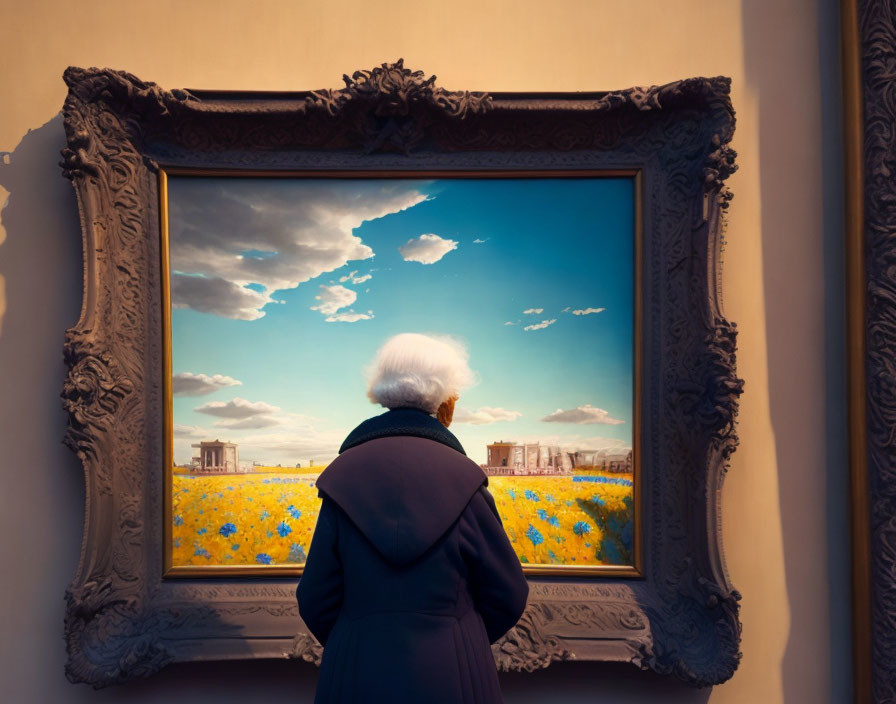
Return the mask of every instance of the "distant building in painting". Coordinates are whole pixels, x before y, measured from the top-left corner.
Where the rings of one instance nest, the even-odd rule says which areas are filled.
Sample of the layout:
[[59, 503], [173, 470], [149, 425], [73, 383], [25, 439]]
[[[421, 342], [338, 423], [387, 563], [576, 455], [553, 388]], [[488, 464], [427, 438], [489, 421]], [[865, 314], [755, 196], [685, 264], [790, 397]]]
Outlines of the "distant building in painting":
[[481, 466], [487, 475], [557, 475], [570, 474], [577, 468], [597, 469], [609, 472], [632, 473], [632, 450], [621, 453], [604, 450], [590, 451], [567, 450], [556, 446], [542, 445], [538, 443], [517, 444], [510, 442], [498, 441], [487, 446], [487, 462]]
[[235, 443], [224, 442], [217, 440], [211, 441], [203, 441], [198, 444], [193, 444], [192, 447], [199, 448], [199, 455], [192, 458], [191, 471], [196, 474], [227, 474], [242, 473], [246, 471], [240, 468], [238, 457], [238, 449]]
[[605, 450], [597, 451], [576, 451], [574, 454], [574, 462], [576, 467], [585, 467], [597, 469], [609, 472], [628, 473], [632, 473], [632, 450], [628, 450], [623, 452], [616, 452]]
[[569, 474], [573, 467], [571, 453], [562, 450], [557, 446], [548, 446], [537, 443], [519, 444], [500, 441], [487, 446], [487, 461], [482, 467], [487, 474], [494, 475], [564, 474]]

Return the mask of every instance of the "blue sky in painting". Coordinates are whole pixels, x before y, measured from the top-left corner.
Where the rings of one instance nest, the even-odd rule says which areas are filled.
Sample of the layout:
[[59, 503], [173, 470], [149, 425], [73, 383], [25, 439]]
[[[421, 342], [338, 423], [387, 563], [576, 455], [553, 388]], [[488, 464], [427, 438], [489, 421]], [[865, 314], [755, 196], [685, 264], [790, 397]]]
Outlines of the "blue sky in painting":
[[191, 442], [218, 437], [240, 443], [240, 461], [290, 465], [332, 459], [345, 434], [360, 421], [383, 410], [367, 401], [362, 369], [387, 336], [407, 331], [449, 334], [466, 342], [478, 383], [460, 398], [453, 429], [474, 461], [485, 461], [485, 445], [493, 440], [540, 441], [573, 449], [628, 448], [632, 437], [633, 327], [633, 180], [626, 178], [375, 180], [223, 179], [170, 177], [175, 462], [188, 461]]

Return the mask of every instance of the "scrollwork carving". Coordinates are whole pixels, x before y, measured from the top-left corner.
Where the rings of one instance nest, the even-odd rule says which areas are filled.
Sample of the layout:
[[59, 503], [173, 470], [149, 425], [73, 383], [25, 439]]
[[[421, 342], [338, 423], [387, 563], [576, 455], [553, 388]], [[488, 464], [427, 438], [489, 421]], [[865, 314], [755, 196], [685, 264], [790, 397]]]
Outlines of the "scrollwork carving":
[[314, 636], [306, 632], [300, 632], [294, 637], [291, 649], [289, 653], [289, 657], [295, 659], [300, 659], [318, 666], [320, 666], [322, 660], [323, 648]]
[[562, 645], [558, 638], [544, 634], [532, 609], [527, 609], [517, 624], [497, 642], [491, 646], [498, 669], [504, 671], [523, 671], [530, 672], [548, 667], [552, 662], [573, 659], [574, 655]]
[[853, 362], [865, 365], [867, 405], [867, 474], [869, 498], [870, 558], [871, 661], [870, 666], [873, 702], [896, 702], [896, 519], [896, 372], [893, 361], [896, 357], [896, 189], [893, 176], [896, 171], [896, 105], [893, 100], [892, 87], [896, 78], [896, 21], [892, 4], [881, 0], [862, 0], [857, 3], [861, 53], [861, 89], [864, 114], [860, 118], [863, 129], [864, 227], [864, 260], [865, 358]]
[[371, 70], [355, 71], [351, 77], [344, 75], [345, 89], [316, 91], [305, 100], [308, 109], [324, 111], [331, 118], [342, 118], [350, 121], [352, 133], [367, 153], [391, 149], [407, 153], [424, 139], [427, 127], [434, 121], [434, 114], [442, 118], [457, 119], [484, 113], [492, 107], [491, 97], [485, 93], [451, 92], [435, 85], [436, 76], [426, 77], [423, 71], [412, 71], [404, 67], [403, 58], [393, 64], [384, 64]]

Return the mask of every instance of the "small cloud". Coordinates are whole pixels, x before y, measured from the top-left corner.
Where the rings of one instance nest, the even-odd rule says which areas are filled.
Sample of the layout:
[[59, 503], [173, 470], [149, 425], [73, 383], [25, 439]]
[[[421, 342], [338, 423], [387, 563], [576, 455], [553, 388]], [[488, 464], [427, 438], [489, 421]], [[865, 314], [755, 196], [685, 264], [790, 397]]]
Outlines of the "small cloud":
[[566, 312], [570, 312], [571, 308], [570, 306], [566, 306], [561, 312], [566, 313]]
[[215, 422], [213, 426], [228, 429], [259, 429], [272, 427], [280, 425], [280, 421], [273, 417], [267, 416], [256, 416], [247, 418], [234, 420], [224, 420]]
[[513, 326], [518, 324], [520, 322], [518, 321], [515, 322], [511, 321], [507, 321], [503, 324], [506, 326]]
[[197, 412], [219, 417], [233, 419], [243, 419], [261, 415], [266, 415], [278, 412], [280, 408], [261, 402], [251, 402], [241, 398], [237, 397], [228, 402], [217, 401], [207, 403], [193, 409]]
[[481, 239], [477, 238], [473, 240], [474, 245], [475, 244], [481, 244], [487, 242], [490, 238]]
[[369, 311], [366, 313], [358, 313], [351, 310], [333, 314], [325, 318], [325, 322], [346, 322], [351, 323], [363, 320], [373, 319], [373, 311]]
[[432, 264], [440, 260], [449, 252], [457, 248], [458, 242], [453, 240], [443, 238], [434, 234], [423, 234], [416, 238], [410, 239], [398, 249], [404, 260], [418, 262], [422, 264]]
[[531, 308], [526, 310], [525, 311], [524, 309], [523, 314], [540, 314], [542, 313], [544, 309], [542, 308]]
[[602, 312], [606, 309], [604, 308], [592, 308], [591, 307], [584, 309], [577, 309], [572, 311], [573, 314], [578, 316], [594, 314]]
[[316, 310], [325, 315], [331, 315], [336, 313], [340, 309], [348, 306], [355, 302], [357, 298], [357, 292], [340, 285], [328, 286], [324, 285], [320, 285], [319, 289], [320, 293], [314, 297], [322, 303], [310, 307], [311, 310]]
[[222, 388], [239, 385], [243, 383], [231, 377], [218, 374], [213, 375], [195, 374], [188, 372], [173, 375], [172, 384], [172, 391], [175, 396], [200, 396], [210, 394]]
[[358, 276], [357, 274], [357, 270], [354, 270], [343, 276], [339, 277], [339, 282], [342, 283], [349, 282], [354, 284], [358, 284], [366, 282], [372, 278], [372, 274], [369, 273], [364, 275]]
[[625, 423], [623, 420], [612, 418], [609, 413], [605, 410], [586, 404], [586, 405], [567, 410], [559, 409], [540, 420], [543, 422], [551, 422], [575, 424], [579, 425], [588, 424], [608, 424], [613, 425]]
[[454, 421], [458, 423], [466, 423], [476, 425], [486, 425], [498, 422], [508, 422], [515, 421], [524, 414], [518, 411], [507, 410], [499, 407], [489, 407], [483, 406], [476, 410], [472, 411], [462, 408], [455, 409], [454, 417]]
[[552, 319], [548, 320], [543, 320], [541, 323], [529, 325], [524, 327], [524, 331], [531, 331], [543, 329], [555, 323], [557, 319]]

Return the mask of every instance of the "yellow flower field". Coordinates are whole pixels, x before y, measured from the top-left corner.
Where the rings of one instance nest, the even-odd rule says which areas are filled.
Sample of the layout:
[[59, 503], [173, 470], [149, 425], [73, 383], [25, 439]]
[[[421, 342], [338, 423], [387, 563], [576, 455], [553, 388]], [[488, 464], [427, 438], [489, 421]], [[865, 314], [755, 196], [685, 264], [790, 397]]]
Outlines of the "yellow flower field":
[[[278, 473], [201, 476], [174, 473], [172, 492], [173, 564], [177, 566], [196, 565], [299, 565], [304, 562], [320, 506], [314, 482], [320, 470], [305, 473], [292, 469]], [[568, 476], [491, 476], [488, 483], [510, 540], [521, 561], [528, 564], [569, 565], [632, 564], [633, 531], [632, 475], [594, 471]]]

